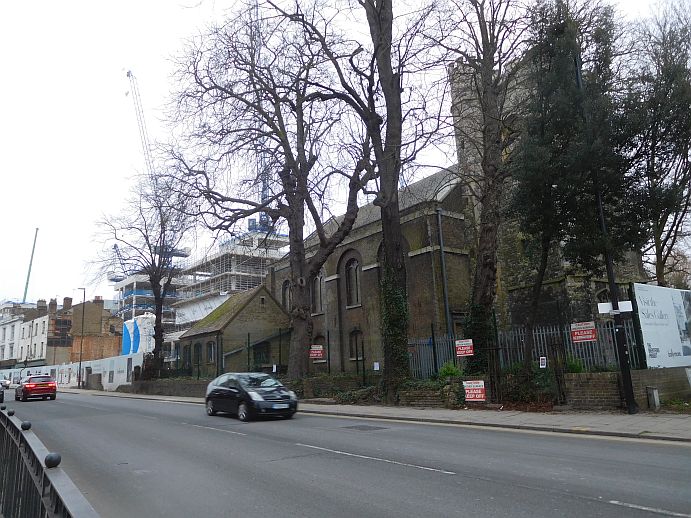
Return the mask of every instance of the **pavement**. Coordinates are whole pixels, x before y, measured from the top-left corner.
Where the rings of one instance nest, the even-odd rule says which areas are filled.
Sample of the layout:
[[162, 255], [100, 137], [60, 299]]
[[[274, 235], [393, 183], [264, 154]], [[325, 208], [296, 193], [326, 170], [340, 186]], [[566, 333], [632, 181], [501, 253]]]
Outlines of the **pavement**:
[[[563, 433], [683, 442], [691, 443], [691, 414], [641, 412], [633, 415], [617, 412], [593, 411], [526, 412], [510, 410], [494, 410], [423, 408], [400, 406], [350, 405], [334, 404], [332, 400], [324, 399], [300, 400], [299, 411], [303, 413], [350, 417], [420, 422]], [[134, 394], [67, 388], [60, 388], [58, 392], [85, 394], [96, 396], [172, 401], [204, 405], [204, 398], [196, 397]]]

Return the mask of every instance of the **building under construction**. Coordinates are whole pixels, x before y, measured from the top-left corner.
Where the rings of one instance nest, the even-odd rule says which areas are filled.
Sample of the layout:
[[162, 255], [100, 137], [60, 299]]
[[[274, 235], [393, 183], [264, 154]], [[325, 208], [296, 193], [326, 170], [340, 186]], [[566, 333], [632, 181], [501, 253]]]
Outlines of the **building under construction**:
[[180, 330], [189, 328], [195, 322], [203, 317], [234, 293], [254, 288], [262, 283], [270, 265], [284, 255], [288, 242], [288, 236], [270, 233], [249, 226], [252, 230], [220, 244], [216, 249], [200, 257], [189, 259], [177, 281], [177, 297], [173, 305], [176, 310], [176, 327]]

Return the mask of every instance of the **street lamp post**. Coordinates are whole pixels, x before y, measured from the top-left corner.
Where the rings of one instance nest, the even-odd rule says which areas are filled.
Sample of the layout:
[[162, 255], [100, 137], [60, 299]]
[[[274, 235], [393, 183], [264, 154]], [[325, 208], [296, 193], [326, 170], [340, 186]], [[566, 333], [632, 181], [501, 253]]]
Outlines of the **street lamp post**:
[[80, 349], [79, 356], [78, 381], [78, 388], [82, 388], [82, 358], [83, 348], [84, 330], [85, 308], [85, 288], [78, 288], [83, 291], [82, 315], [81, 322], [81, 328]]

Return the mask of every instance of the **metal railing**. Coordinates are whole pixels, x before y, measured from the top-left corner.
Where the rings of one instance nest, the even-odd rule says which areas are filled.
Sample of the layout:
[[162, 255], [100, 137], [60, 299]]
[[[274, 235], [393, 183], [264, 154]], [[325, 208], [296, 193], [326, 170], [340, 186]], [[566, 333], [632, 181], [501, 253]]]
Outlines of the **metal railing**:
[[[536, 326], [533, 331], [533, 361], [538, 361], [541, 356], [550, 357], [549, 348], [558, 345], [563, 348], [566, 358], [580, 362], [585, 370], [618, 370], [618, 355], [615, 343], [615, 332], [612, 322], [598, 322], [596, 326], [597, 332], [597, 340], [592, 342], [576, 343], [572, 340], [569, 325], [558, 325]], [[408, 343], [409, 363], [412, 376], [419, 379], [426, 379], [434, 376], [445, 362], [454, 360], [455, 353], [452, 339], [445, 336], [433, 336], [427, 338], [409, 339]], [[505, 331], [499, 331], [496, 337], [497, 343], [493, 343], [490, 348], [497, 357], [500, 368], [505, 369], [523, 361], [526, 329], [521, 326]], [[644, 351], [637, 340], [634, 325], [631, 320], [624, 320], [624, 330], [629, 348], [631, 369], [642, 369], [646, 367]]]
[[46, 518], [63, 517], [67, 518], [98, 517], [97, 513], [63, 470], [58, 467], [60, 456], [49, 452], [38, 438], [30, 429], [30, 423], [23, 422], [14, 416], [14, 410], [8, 409], [3, 403], [0, 407], [0, 492], [0, 515], [9, 518]]

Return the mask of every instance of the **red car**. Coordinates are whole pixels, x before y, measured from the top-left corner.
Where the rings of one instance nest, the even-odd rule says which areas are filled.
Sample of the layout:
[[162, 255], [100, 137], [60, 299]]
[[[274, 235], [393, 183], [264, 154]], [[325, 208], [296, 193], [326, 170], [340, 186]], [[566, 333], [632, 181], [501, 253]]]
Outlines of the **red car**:
[[30, 398], [39, 398], [55, 400], [57, 391], [57, 383], [52, 377], [45, 375], [37, 375], [33, 376], [30, 376], [22, 380], [18, 387], [15, 390], [15, 401], [26, 401]]

